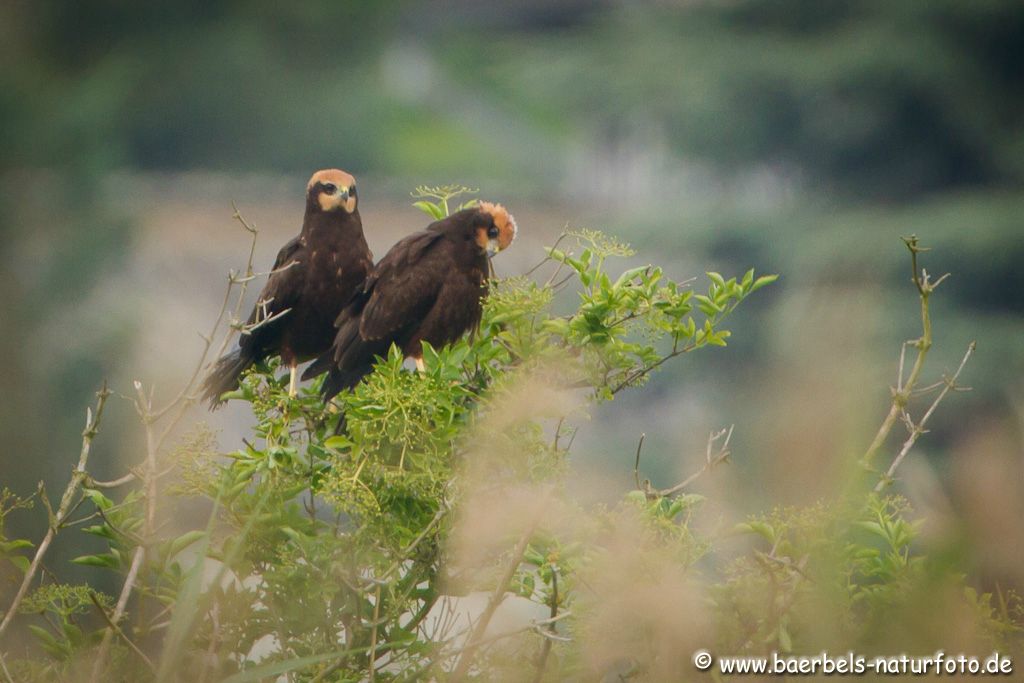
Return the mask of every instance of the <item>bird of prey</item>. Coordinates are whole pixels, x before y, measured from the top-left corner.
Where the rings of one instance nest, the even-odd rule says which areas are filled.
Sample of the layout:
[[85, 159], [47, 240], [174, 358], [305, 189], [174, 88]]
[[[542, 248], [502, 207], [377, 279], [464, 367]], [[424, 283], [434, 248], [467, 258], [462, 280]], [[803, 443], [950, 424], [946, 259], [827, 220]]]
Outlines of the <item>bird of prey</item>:
[[516, 235], [517, 226], [512, 216], [501, 204], [481, 203], [476, 206], [459, 211], [397, 242], [373, 270], [348, 306], [340, 314], [333, 346], [305, 370], [303, 379], [329, 372], [321, 391], [327, 400], [343, 390], [352, 388], [371, 371], [376, 356], [385, 357], [393, 342], [423, 370], [421, 341], [439, 348], [479, 325], [489, 272], [489, 257], [508, 247]]
[[274, 355], [280, 355], [283, 364], [291, 369], [289, 395], [295, 395], [296, 364], [319, 356], [329, 349], [335, 335], [334, 321], [372, 269], [373, 258], [365, 239], [358, 210], [355, 180], [350, 174], [335, 168], [315, 172], [307, 184], [305, 213], [301, 232], [279, 251], [270, 276], [244, 328], [236, 349], [218, 360], [203, 384], [202, 394], [213, 410], [222, 403], [221, 395], [238, 387], [241, 374], [255, 363]]

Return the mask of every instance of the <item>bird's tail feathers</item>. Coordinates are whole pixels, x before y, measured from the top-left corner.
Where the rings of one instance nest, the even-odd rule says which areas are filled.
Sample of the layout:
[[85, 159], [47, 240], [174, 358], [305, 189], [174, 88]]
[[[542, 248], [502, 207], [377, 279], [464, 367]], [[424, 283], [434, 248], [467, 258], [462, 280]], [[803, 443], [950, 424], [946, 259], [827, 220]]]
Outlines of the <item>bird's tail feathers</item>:
[[218, 408], [225, 402], [221, 397], [225, 393], [238, 388], [241, 375], [255, 362], [251, 357], [243, 356], [241, 348], [220, 357], [206, 378], [202, 386], [202, 399], [208, 402], [211, 411]]
[[301, 376], [301, 380], [305, 381], [316, 377], [328, 371], [334, 363], [333, 350], [329, 350], [317, 358], [304, 370]]
[[321, 388], [321, 394], [326, 402], [342, 391], [352, 389], [367, 375], [372, 371], [372, 364], [364, 364], [357, 367], [349, 369], [342, 369], [333, 366], [327, 375]]

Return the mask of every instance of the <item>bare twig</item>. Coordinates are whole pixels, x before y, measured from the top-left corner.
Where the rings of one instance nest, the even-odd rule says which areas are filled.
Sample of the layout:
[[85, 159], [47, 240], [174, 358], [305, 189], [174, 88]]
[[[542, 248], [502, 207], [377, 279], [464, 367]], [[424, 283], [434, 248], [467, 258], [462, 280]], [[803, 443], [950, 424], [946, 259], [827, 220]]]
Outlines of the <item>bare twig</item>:
[[97, 610], [102, 616], [110, 629], [120, 637], [134, 653], [138, 655], [154, 675], [157, 669], [147, 655], [129, 638], [117, 624], [115, 619], [110, 616], [99, 601], [96, 592], [90, 591], [90, 598]]
[[908, 424], [910, 432], [901, 449], [882, 478], [875, 487], [875, 492], [879, 492], [892, 482], [896, 471], [919, 437], [926, 432], [925, 426], [937, 407], [951, 390], [965, 390], [966, 388], [957, 386], [956, 382], [963, 369], [976, 348], [976, 342], [971, 341], [955, 373], [950, 378], [944, 378], [944, 387], [919, 421], [915, 423], [908, 418]]
[[[86, 425], [82, 433], [82, 444], [78, 463], [64, 492], [56, 513], [50, 511], [49, 526], [46, 534], [40, 543], [19, 588], [0, 625], [0, 638], [4, 634], [17, 613], [18, 609], [41, 566], [44, 558], [56, 535], [76, 506], [74, 499], [87, 477], [86, 468], [93, 440], [98, 432], [105, 404], [111, 393], [105, 382], [98, 393], [95, 413], [87, 408]], [[43, 502], [49, 507], [49, 501], [42, 495]]]
[[418, 535], [404, 550], [401, 557], [397, 560], [379, 577], [378, 582], [383, 582], [407, 560], [411, 558], [411, 553], [430, 533], [449, 511], [449, 509], [446, 505], [442, 505], [431, 520]]
[[[639, 471], [641, 452], [645, 437], [645, 433], [642, 433], [639, 439], [636, 450], [634, 469], [634, 476], [636, 488], [641, 490], [644, 488], [641, 483]], [[647, 482], [647, 483], [649, 487], [649, 482]]]
[[[158, 504], [158, 480], [162, 474], [157, 467], [158, 456], [167, 440], [196, 399], [193, 394], [213, 345], [213, 341], [228, 312], [233, 292], [237, 284], [238, 292], [231, 324], [225, 334], [216, 355], [222, 355], [235, 332], [234, 321], [238, 320], [248, 283], [254, 276], [254, 259], [258, 231], [243, 218], [236, 205], [232, 202], [233, 216], [252, 237], [244, 276], [240, 277], [234, 272], [229, 274], [229, 280], [219, 312], [209, 334], [203, 335], [204, 345], [191, 375], [177, 395], [166, 405], [158, 409], [153, 406], [152, 393], [147, 396], [140, 381], [133, 382], [136, 394], [132, 402], [145, 428], [146, 452], [144, 464], [140, 471], [111, 482], [101, 482], [109, 486], [117, 486], [135, 479], [141, 479], [144, 492], [144, 530], [142, 536], [146, 543], [136, 546], [131, 567], [122, 588], [113, 618], [116, 623], [123, 615], [146, 553], [145, 546], [153, 542], [156, 531], [156, 515]], [[91, 680], [98, 681], [105, 665], [113, 632], [109, 627], [105, 633], [95, 660]], [[162, 423], [162, 428], [158, 433], [157, 425]]]
[[89, 477], [86, 482], [86, 485], [90, 488], [105, 489], [115, 488], [130, 483], [138, 478], [136, 473], [132, 471], [115, 480], [105, 481], [99, 481]]
[[95, 659], [90, 679], [91, 683], [101, 681], [113, 634], [116, 628], [116, 623], [120, 621], [127, 609], [127, 604], [140, 569], [145, 555], [145, 549], [143, 545], [138, 545], [135, 549], [130, 567], [113, 614], [108, 621], [110, 625], [105, 632]]
[[258, 329], [275, 321], [287, 315], [292, 309], [288, 308], [271, 315], [267, 315], [267, 311], [263, 307], [261, 315], [257, 316], [256, 322], [251, 324], [242, 326], [239, 331], [243, 335], [251, 334]]
[[[254, 264], [256, 243], [258, 236], [258, 230], [247, 222], [241, 214], [234, 202], [232, 202], [233, 216], [251, 236], [249, 252], [244, 276], [238, 276], [233, 270], [228, 277], [228, 282], [220, 308], [209, 334], [200, 336], [204, 341], [204, 345], [191, 375], [177, 395], [164, 407], [151, 411], [151, 419], [158, 420], [177, 407], [186, 407], [196, 398], [191, 394], [197, 386], [213, 345], [213, 341], [229, 310], [234, 289], [238, 284], [238, 293], [230, 324], [213, 358], [220, 357], [224, 353], [236, 330], [236, 326], [249, 282], [255, 277]], [[176, 424], [178, 420], [174, 419], [171, 424]]]
[[15, 682], [7, 666], [2, 652], [0, 652], [0, 669], [3, 672], [6, 683], [15, 683]]
[[[524, 277], [529, 277], [546, 263], [552, 259], [549, 253], [541, 261], [524, 273]], [[569, 236], [568, 225], [563, 228], [563, 231], [550, 248], [550, 252], [556, 250], [562, 241]]]
[[205, 683], [210, 663], [216, 657], [216, 651], [220, 638], [219, 603], [215, 599], [209, 611], [212, 629], [206, 655], [203, 659], [202, 666], [199, 677], [199, 683]]
[[559, 636], [551, 632], [548, 627], [572, 616], [572, 611], [566, 610], [553, 617], [540, 620], [533, 620], [527, 625], [480, 639], [474, 644], [465, 644], [461, 647], [447, 653], [447, 657], [452, 657], [487, 646], [495, 642], [528, 632], [533, 631], [548, 639], [564, 642], [568, 642], [572, 639]]
[[379, 584], [376, 590], [373, 617], [373, 623], [368, 661], [369, 672], [368, 673], [368, 679], [370, 683], [374, 682], [376, 671], [375, 664], [379, 623], [379, 619], [381, 596], [381, 587]]
[[523, 532], [512, 552], [508, 562], [484, 610], [468, 638], [450, 678], [455, 681], [464, 680], [474, 658], [474, 653], [483, 643], [483, 638], [492, 617], [504, 598], [510, 582], [521, 563], [527, 547], [546, 508], [546, 503], [550, 495], [550, 491], [544, 494], [532, 519]]
[[[917, 255], [929, 249], [920, 246], [916, 235], [902, 238], [911, 255], [912, 280], [919, 293], [922, 327], [922, 334], [920, 338], [904, 342], [901, 349], [899, 369], [896, 387], [892, 391], [892, 400], [889, 412], [883, 421], [872, 442], [861, 459], [862, 467], [870, 470], [873, 466], [876, 455], [887, 439], [893, 427], [904, 411], [910, 396], [913, 392], [920, 377], [928, 352], [932, 345], [932, 331], [930, 315], [929, 298], [937, 287], [948, 275], [944, 275], [934, 282], [930, 281], [929, 276], [925, 270], [918, 271]], [[906, 382], [903, 378], [904, 358], [907, 345], [917, 349], [917, 355]]]
[[[675, 495], [689, 486], [700, 477], [721, 463], [728, 460], [731, 453], [728, 447], [735, 426], [731, 426], [709, 435], [706, 448], [705, 461], [701, 468], [676, 485], [665, 489], [656, 489], [651, 486], [650, 481], [645, 480], [638, 486], [649, 500]], [[715, 444], [721, 440], [721, 444], [715, 450]], [[638, 448], [637, 468], [639, 463], [639, 446]], [[638, 471], [635, 476], [639, 482]]]
[[[557, 567], [553, 564], [551, 565], [552, 577], [552, 591], [550, 607], [550, 620], [547, 629], [550, 634], [556, 634], [556, 626], [554, 621], [558, 615], [558, 606], [559, 600]], [[548, 658], [553, 642], [551, 638], [545, 638], [542, 644], [542, 647], [537, 666], [537, 670], [534, 679], [534, 683], [541, 683]]]

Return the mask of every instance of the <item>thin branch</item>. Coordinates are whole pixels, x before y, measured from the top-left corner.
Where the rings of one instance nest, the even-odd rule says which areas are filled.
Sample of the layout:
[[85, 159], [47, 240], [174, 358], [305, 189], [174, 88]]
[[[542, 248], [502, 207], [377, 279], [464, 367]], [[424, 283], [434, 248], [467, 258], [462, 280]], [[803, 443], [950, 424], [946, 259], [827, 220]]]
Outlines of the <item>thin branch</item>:
[[[156, 511], [158, 500], [157, 482], [159, 474], [157, 468], [157, 456], [170, 432], [183, 416], [189, 404], [188, 400], [180, 396], [168, 407], [177, 406], [178, 410], [158, 438], [155, 432], [155, 423], [159, 418], [155, 416], [152, 406], [152, 395], [147, 396], [141, 382], [137, 380], [133, 383], [137, 395], [134, 404], [144, 426], [146, 445], [145, 465], [141, 476], [144, 493], [144, 524], [142, 536], [146, 543], [152, 543], [154, 539]], [[115, 623], [123, 617], [140, 569], [146, 553], [146, 544], [138, 544], [135, 549], [131, 566], [122, 587], [113, 617]], [[95, 659], [90, 679], [91, 683], [98, 683], [101, 679], [108, 655], [114, 631], [108, 627], [105, 631]], [[140, 601], [139, 606], [141, 623], [141, 615], [144, 605]]]
[[[701, 468], [676, 485], [665, 489], [656, 489], [652, 488], [649, 481], [644, 480], [644, 485], [639, 487], [649, 500], [675, 495], [690, 485], [700, 477], [728, 459], [731, 453], [728, 448], [734, 426], [730, 427], [711, 434], [707, 443], [705, 461]], [[724, 438], [718, 449], [713, 451], [716, 443]]]
[[[553, 635], [557, 632], [555, 622], [558, 616], [558, 606], [559, 600], [557, 567], [553, 564], [551, 565], [552, 577], [552, 591], [550, 609], [550, 620], [548, 626], [548, 632]], [[542, 647], [537, 666], [537, 670], [534, 679], [534, 683], [541, 683], [549, 654], [551, 649], [553, 640], [545, 637]]]
[[[41, 566], [44, 558], [56, 535], [72, 512], [74, 499], [87, 477], [86, 468], [93, 440], [98, 432], [105, 404], [111, 394], [105, 382], [98, 393], [95, 413], [87, 408], [86, 425], [82, 433], [82, 444], [78, 464], [62, 496], [60, 504], [55, 514], [50, 512], [49, 527], [34, 556], [18, 590], [0, 625], [0, 639], [12, 622], [30, 586]], [[44, 503], [49, 508], [49, 501], [43, 496]]]
[[89, 477], [86, 482], [87, 488], [106, 489], [115, 488], [130, 483], [138, 478], [137, 474], [133, 471], [117, 479], [109, 481], [99, 481]]
[[[919, 293], [922, 329], [922, 337], [905, 342], [901, 349], [900, 364], [896, 387], [892, 392], [892, 400], [889, 412], [883, 421], [872, 442], [861, 459], [862, 467], [870, 470], [873, 466], [876, 455], [884, 444], [897, 420], [903, 412], [910, 396], [914, 391], [921, 374], [928, 352], [932, 345], [932, 330], [930, 314], [929, 299], [935, 289], [949, 274], [943, 276], [932, 284], [926, 270], [918, 271], [917, 254], [929, 250], [920, 246], [916, 236], [902, 238], [911, 254], [912, 280]], [[908, 377], [904, 383], [903, 376], [904, 357], [907, 345], [917, 348], [917, 355]]]
[[[613, 395], [616, 394], [649, 374], [671, 359], [692, 351], [706, 344], [704, 340], [695, 340], [680, 348], [678, 344], [680, 340], [675, 336], [672, 348], [666, 355], [653, 362], [639, 368], [631, 372], [609, 392]], [[736, 301], [712, 318], [708, 318], [715, 326], [725, 320], [736, 308], [742, 302]]]
[[553, 453], [557, 453], [558, 449], [561, 432], [561, 429], [563, 425], [565, 420], [565, 416], [561, 416], [558, 421], [554, 433], [552, 448]]
[[959, 390], [964, 388], [956, 386], [956, 381], [976, 348], [976, 342], [971, 341], [955, 373], [949, 378], [944, 378], [944, 387], [917, 424], [910, 422], [910, 434], [888, 469], [873, 490], [879, 492], [892, 482], [896, 471], [916, 442], [919, 437], [926, 432], [925, 426], [941, 402], [951, 390]]
[[455, 681], [464, 680], [472, 663], [476, 649], [483, 644], [483, 638], [490, 621], [498, 607], [504, 599], [510, 582], [521, 563], [530, 540], [545, 510], [550, 491], [542, 497], [541, 502], [533, 518], [527, 526], [513, 550], [510, 558], [485, 608], [468, 638], [463, 652], [452, 673], [451, 679]]
[[[191, 393], [195, 388], [205, 366], [216, 335], [229, 309], [232, 295], [236, 285], [238, 285], [238, 294], [232, 317], [233, 321], [238, 320], [249, 281], [255, 276], [254, 267], [255, 251], [258, 234], [258, 230], [249, 224], [242, 216], [234, 202], [232, 202], [233, 216], [251, 236], [249, 252], [244, 276], [240, 278], [233, 272], [229, 273], [228, 282], [220, 308], [209, 334], [200, 336], [204, 341], [204, 345], [191, 375], [177, 395], [164, 407], [151, 411], [151, 419], [158, 420], [184, 402], [186, 406], [192, 401]], [[220, 357], [225, 351], [234, 334], [234, 326], [230, 324], [214, 357]], [[171, 422], [176, 424], [177, 420]]]
[[641, 490], [644, 488], [641, 484], [639, 470], [640, 461], [642, 448], [646, 434], [642, 433], [639, 439], [636, 450], [634, 469], [634, 476], [636, 488]]
[[97, 610], [102, 616], [108, 625], [129, 647], [134, 652], [140, 657], [153, 674], [156, 674], [156, 668], [149, 658], [123, 631], [117, 624], [115, 620], [108, 614], [100, 602], [95, 592], [89, 591], [90, 598]]
[[[276, 321], [289, 313], [292, 309], [288, 308], [268, 316], [265, 307], [261, 309], [262, 311], [262, 316], [257, 316], [257, 322], [249, 325], [240, 326], [239, 330], [242, 335], [247, 335], [251, 334], [258, 329], [264, 326]], [[269, 303], [269, 299], [268, 301], [264, 303]]]
[[6, 664], [6, 662], [2, 652], [0, 652], [0, 669], [3, 673], [6, 681], [6, 683], [15, 683], [15, 682]]
[[376, 590], [373, 617], [373, 623], [368, 661], [369, 672], [368, 673], [368, 679], [370, 683], [374, 682], [376, 672], [375, 665], [379, 625], [380, 625], [379, 617], [381, 597], [381, 587], [379, 584]]
[[[480, 639], [474, 645], [465, 644], [461, 647], [445, 653], [446, 657], [451, 658], [486, 646], [498, 641], [512, 637], [531, 631], [535, 632], [547, 639], [570, 643], [571, 639], [555, 635], [549, 630], [544, 628], [573, 616], [572, 611], [566, 610], [553, 617], [540, 620], [531, 620], [530, 624]], [[431, 668], [434, 662], [424, 668]]]
[[[547, 254], [541, 261], [524, 273], [524, 277], [528, 277], [550, 260], [552, 260], [551, 256]], [[553, 251], [558, 248], [560, 243], [569, 236], [568, 229], [567, 231], [568, 225], [566, 225], [562, 232], [551, 247], [550, 250]]]
[[401, 559], [396, 560], [377, 580], [377, 582], [383, 582], [409, 558], [412, 552], [429, 534], [433, 529], [449, 511], [448, 506], [442, 505], [431, 521], [410, 544], [406, 547], [402, 553]]
[[202, 666], [199, 677], [199, 683], [205, 683], [210, 663], [216, 655], [216, 650], [220, 640], [219, 602], [215, 600], [209, 612], [211, 623], [211, 631], [210, 640], [205, 656], [202, 661]]
[[90, 683], [98, 683], [102, 678], [103, 670], [108, 655], [113, 634], [116, 629], [116, 623], [120, 621], [126, 611], [128, 601], [143, 561], [145, 553], [144, 546], [140, 545], [135, 548], [129, 571], [122, 588], [114, 613], [108, 621], [110, 625], [105, 632], [95, 659], [90, 679]]

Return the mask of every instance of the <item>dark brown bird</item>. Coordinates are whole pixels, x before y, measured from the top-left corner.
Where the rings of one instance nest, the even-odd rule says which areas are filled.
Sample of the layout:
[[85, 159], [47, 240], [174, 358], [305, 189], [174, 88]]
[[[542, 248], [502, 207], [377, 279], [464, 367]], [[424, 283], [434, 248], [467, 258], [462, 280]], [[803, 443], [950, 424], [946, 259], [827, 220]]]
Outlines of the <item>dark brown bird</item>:
[[237, 388], [241, 374], [254, 364], [270, 356], [279, 355], [291, 372], [289, 394], [295, 395], [296, 364], [320, 355], [329, 349], [335, 335], [334, 321], [365, 279], [374, 263], [365, 239], [357, 206], [355, 179], [343, 170], [329, 169], [315, 172], [307, 185], [305, 214], [300, 234], [287, 243], [278, 253], [272, 272], [248, 320], [236, 350], [219, 359], [204, 383], [201, 394], [213, 410], [222, 403], [221, 394]]
[[393, 342], [408, 356], [414, 358], [419, 369], [423, 370], [421, 341], [438, 348], [454, 341], [479, 324], [489, 271], [488, 258], [512, 244], [517, 228], [513, 218], [502, 205], [482, 203], [475, 207], [460, 211], [398, 242], [372, 271], [338, 319], [336, 336], [332, 348], [315, 361], [303, 374], [304, 379], [329, 371], [321, 391], [326, 399], [355, 386], [371, 369], [376, 357], [386, 356]]

